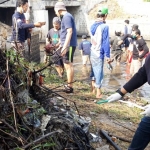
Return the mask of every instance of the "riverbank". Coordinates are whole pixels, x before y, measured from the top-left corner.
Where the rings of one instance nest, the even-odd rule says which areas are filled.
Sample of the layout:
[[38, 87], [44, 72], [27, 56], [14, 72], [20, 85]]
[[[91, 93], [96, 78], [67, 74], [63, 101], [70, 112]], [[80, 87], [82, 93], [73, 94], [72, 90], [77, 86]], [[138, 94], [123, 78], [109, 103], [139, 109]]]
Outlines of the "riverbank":
[[[76, 50], [74, 62], [75, 74], [74, 80], [76, 81], [74, 84], [74, 94], [67, 94], [62, 92], [64, 82], [66, 78], [65, 73], [63, 79], [60, 79], [54, 70], [50, 74], [48, 69], [44, 72], [49, 74], [45, 79], [45, 84], [51, 89], [57, 87], [59, 88], [54, 89], [60, 94], [68, 99], [76, 102], [79, 113], [82, 116], [91, 118], [90, 132], [96, 134], [96, 132], [102, 129], [107, 131], [113, 135], [117, 137], [122, 137], [123, 139], [127, 139], [131, 141], [139, 122], [142, 117], [139, 113], [143, 111], [136, 107], [129, 105], [124, 104], [120, 102], [100, 104], [100, 105], [95, 103], [100, 99], [95, 99], [95, 95], [91, 94], [90, 77], [89, 79], [90, 70], [90, 66], [88, 63], [87, 67], [83, 67], [82, 64], [80, 53], [78, 50]], [[128, 80], [127, 76], [127, 72], [125, 72], [126, 65], [124, 64], [115, 67], [115, 64], [112, 64], [114, 68], [113, 72], [110, 72], [106, 66], [106, 64], [104, 68], [105, 74], [104, 83], [102, 89], [103, 95], [103, 99], [105, 99], [110, 95], [117, 89], [122, 85]], [[148, 103], [146, 100], [146, 95], [142, 95], [141, 89], [135, 91], [131, 94], [127, 94], [125, 97], [125, 102], [131, 102], [140, 106], [144, 106]], [[130, 143], [122, 141], [116, 138], [115, 141], [122, 150], [126, 150]], [[108, 144], [103, 137], [101, 143], [93, 143], [95, 148]], [[111, 150], [115, 150], [111, 145], [110, 148]], [[73, 105], [68, 101], [68, 102], [73, 108]], [[146, 150], [150, 150], [149, 146]]]

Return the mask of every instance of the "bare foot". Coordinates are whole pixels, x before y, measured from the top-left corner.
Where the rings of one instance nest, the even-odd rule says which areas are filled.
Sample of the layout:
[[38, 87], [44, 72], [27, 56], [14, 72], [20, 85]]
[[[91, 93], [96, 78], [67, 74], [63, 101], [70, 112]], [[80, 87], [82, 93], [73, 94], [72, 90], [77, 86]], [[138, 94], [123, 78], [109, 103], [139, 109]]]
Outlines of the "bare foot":
[[95, 97], [99, 99], [103, 97], [103, 95], [101, 93], [100, 95], [95, 95], [97, 96]]

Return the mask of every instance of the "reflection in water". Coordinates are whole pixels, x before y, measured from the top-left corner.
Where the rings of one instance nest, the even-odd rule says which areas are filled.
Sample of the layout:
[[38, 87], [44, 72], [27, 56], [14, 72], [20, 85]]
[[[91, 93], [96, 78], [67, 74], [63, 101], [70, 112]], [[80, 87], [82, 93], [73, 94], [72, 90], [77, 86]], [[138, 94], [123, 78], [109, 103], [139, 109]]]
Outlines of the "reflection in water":
[[[111, 73], [110, 71], [107, 67], [106, 62], [104, 65], [104, 78], [103, 87], [107, 89], [110, 89], [116, 91], [116, 89], [120, 88], [121, 87], [131, 78], [130, 75], [129, 70], [129, 66], [123, 63], [120, 64], [120, 66], [116, 66], [115, 63], [112, 63], [113, 67], [113, 71]], [[76, 49], [74, 58], [74, 62], [75, 78], [79, 80], [83, 81], [83, 80], [89, 83], [90, 83], [90, 69], [91, 69], [89, 64], [85, 67], [83, 67], [82, 62], [82, 60], [81, 55], [78, 49]], [[138, 91], [140, 94], [142, 96], [147, 98], [150, 97], [150, 85], [146, 84], [139, 88]], [[148, 44], [150, 48], [150, 41]]]

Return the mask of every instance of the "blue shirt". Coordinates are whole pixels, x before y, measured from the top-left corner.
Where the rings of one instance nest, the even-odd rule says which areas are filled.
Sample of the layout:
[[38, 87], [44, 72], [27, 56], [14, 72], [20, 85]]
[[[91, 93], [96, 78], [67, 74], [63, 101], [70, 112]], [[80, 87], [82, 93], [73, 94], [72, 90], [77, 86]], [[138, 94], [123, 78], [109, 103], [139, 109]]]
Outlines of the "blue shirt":
[[[30, 28], [34, 28], [34, 24], [32, 23], [28, 23], [30, 24], [25, 23], [25, 18], [24, 14], [18, 13], [20, 12], [15, 12], [12, 17], [13, 30], [12, 32], [11, 41], [13, 41], [17, 40], [17, 41], [21, 42], [25, 42], [25, 41], [27, 38], [28, 33], [27, 29]], [[16, 40], [16, 31], [18, 32], [18, 37]], [[14, 21], [14, 17], [15, 19], [17, 21]], [[17, 29], [16, 30], [16, 25], [17, 25]]]
[[73, 30], [72, 35], [70, 42], [70, 45], [68, 46], [77, 46], [77, 36], [75, 22], [73, 16], [69, 13], [67, 12], [63, 17], [61, 23], [61, 33], [60, 38], [62, 47], [64, 45], [67, 33], [67, 29], [70, 28], [72, 28], [72, 32]]
[[91, 43], [87, 40], [82, 41], [79, 45], [79, 50], [82, 50], [83, 51], [83, 55], [90, 55], [90, 53]]

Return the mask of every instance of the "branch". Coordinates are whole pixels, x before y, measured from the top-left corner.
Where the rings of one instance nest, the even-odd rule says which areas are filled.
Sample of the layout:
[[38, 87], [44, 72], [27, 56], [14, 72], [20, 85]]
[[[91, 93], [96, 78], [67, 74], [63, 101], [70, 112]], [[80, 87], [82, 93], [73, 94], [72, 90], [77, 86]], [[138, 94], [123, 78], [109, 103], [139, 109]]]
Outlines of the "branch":
[[0, 2], [0, 4], [2, 4], [6, 2], [10, 1], [11, 0], [6, 0], [2, 2]]
[[59, 130], [52, 132], [45, 135], [39, 138], [34, 141], [33, 141], [30, 143], [22, 147], [24, 149], [25, 149], [34, 144], [35, 144], [40, 141], [47, 137], [56, 133], [61, 133], [62, 131], [63, 130]]

